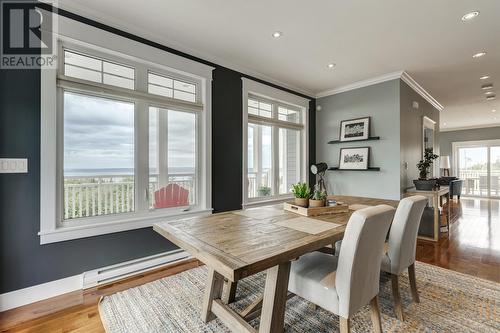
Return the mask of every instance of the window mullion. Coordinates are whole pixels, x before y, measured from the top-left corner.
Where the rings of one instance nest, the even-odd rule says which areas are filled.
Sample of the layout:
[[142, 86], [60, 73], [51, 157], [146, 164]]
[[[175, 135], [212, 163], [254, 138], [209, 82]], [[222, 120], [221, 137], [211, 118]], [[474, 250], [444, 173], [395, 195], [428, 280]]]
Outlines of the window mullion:
[[256, 181], [255, 190], [257, 190], [261, 185], [262, 176], [263, 168], [262, 157], [261, 159], [262, 153], [262, 130], [261, 126], [257, 126], [256, 129], [256, 144], [254, 148], [255, 154], [256, 167], [254, 171], [256, 174]]
[[162, 109], [158, 109], [159, 113], [158, 139], [158, 144], [159, 170], [159, 186], [160, 188], [167, 185], [169, 176], [168, 172], [168, 110]]
[[149, 137], [148, 133], [149, 127], [149, 122], [148, 105], [142, 101], [137, 101], [135, 104], [135, 157], [135, 212], [147, 211], [149, 207]]
[[272, 186], [274, 187], [272, 191], [274, 195], [279, 195], [279, 137], [278, 135], [279, 131], [278, 127], [274, 126], [272, 126], [272, 171], [273, 175]]

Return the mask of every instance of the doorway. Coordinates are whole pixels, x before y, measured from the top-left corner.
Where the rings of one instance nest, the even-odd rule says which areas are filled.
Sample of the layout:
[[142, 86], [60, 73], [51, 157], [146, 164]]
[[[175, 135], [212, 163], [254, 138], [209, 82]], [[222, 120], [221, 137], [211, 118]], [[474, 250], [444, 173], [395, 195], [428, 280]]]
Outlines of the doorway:
[[500, 140], [489, 140], [487, 141], [461, 142], [453, 142], [454, 162], [454, 170], [456, 170], [456, 174], [459, 178], [464, 180], [462, 191], [462, 195], [467, 196], [491, 198], [500, 198]]

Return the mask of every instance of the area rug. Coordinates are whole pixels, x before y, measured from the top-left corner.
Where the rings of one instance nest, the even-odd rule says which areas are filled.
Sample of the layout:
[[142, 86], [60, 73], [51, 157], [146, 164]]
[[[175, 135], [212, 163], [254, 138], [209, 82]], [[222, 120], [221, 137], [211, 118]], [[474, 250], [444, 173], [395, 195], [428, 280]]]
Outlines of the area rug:
[[[400, 285], [405, 317], [405, 322], [400, 322], [395, 316], [393, 311], [390, 280], [384, 273], [381, 278], [380, 301], [384, 332], [500, 332], [500, 284], [480, 279], [434, 266], [418, 262], [415, 267], [421, 303], [417, 304], [412, 302], [407, 274], [400, 277]], [[200, 316], [202, 299], [207, 271], [203, 266], [114, 294], [103, 298], [99, 305], [99, 311], [104, 327], [108, 333], [123, 332], [188, 332], [193, 333], [230, 332], [228, 328], [218, 319], [206, 324], [201, 321]], [[308, 332], [313, 333], [338, 331], [338, 317], [320, 308], [314, 310], [307, 301], [296, 296], [287, 301], [285, 324], [285, 332]], [[237, 302], [231, 306], [239, 312], [252, 302], [263, 290], [265, 275], [261, 274], [244, 279], [239, 283], [237, 293]], [[357, 313], [351, 320], [353, 332], [372, 332], [369, 307], [367, 306]], [[258, 327], [258, 318], [249, 323], [254, 327]]]

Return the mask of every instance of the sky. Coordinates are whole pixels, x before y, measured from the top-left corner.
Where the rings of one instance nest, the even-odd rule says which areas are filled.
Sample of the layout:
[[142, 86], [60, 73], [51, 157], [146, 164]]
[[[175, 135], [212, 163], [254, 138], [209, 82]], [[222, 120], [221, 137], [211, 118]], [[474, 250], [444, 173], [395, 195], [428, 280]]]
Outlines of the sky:
[[[87, 169], [134, 168], [134, 104], [130, 103], [83, 95], [69, 92], [65, 92], [64, 99], [64, 169], [67, 171], [71, 169]], [[188, 113], [173, 111], [168, 111], [169, 115], [168, 132], [168, 159], [169, 167], [189, 167], [194, 168], [195, 162], [195, 115]], [[158, 109], [151, 108], [150, 113], [157, 114]], [[152, 143], [153, 148], [149, 151], [154, 152], [154, 143]], [[160, 112], [167, 112], [165, 109]]]

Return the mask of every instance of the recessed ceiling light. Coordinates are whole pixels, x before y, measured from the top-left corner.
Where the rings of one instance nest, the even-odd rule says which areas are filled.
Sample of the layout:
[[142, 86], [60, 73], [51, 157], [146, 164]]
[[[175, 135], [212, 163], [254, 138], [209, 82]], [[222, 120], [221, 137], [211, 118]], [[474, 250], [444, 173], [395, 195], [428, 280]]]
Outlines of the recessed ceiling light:
[[496, 111], [496, 109], [493, 109], [492, 112], [495, 113]]
[[483, 75], [485, 76], [481, 76], [480, 79], [481, 80], [485, 80], [490, 78], [490, 76], [488, 75]]
[[485, 84], [481, 86], [481, 89], [486, 90], [491, 89], [493, 88], [493, 84], [489, 83], [491, 84]]
[[478, 58], [486, 55], [486, 52], [482, 51], [484, 52], [479, 52], [473, 55], [472, 57], [474, 58]]
[[326, 66], [330, 69], [334, 69], [336, 66], [336, 64], [332, 63], [331, 63]]
[[489, 100], [494, 100], [495, 99], [495, 95], [489, 95], [491, 96], [487, 96], [486, 99]]
[[447, 125], [446, 121], [443, 125], [443, 126], [447, 126]]
[[486, 95], [490, 95], [495, 94], [491, 91], [489, 91], [485, 92]]
[[471, 20], [479, 15], [479, 11], [474, 11], [470, 12], [462, 16], [462, 21], [467, 21]]
[[280, 38], [283, 34], [283, 33], [279, 31], [276, 31], [271, 35], [275, 38]]

